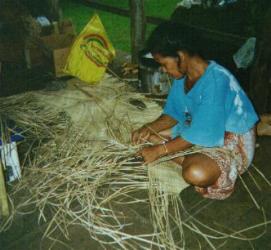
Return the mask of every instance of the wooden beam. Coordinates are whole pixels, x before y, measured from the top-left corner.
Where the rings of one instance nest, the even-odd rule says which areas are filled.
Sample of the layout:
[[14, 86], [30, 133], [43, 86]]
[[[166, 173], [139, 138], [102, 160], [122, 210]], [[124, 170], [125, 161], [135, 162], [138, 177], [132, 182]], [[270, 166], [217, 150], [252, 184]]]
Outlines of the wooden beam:
[[143, 49], [144, 45], [145, 39], [146, 21], [144, 11], [144, 0], [129, 0], [130, 6], [130, 10], [131, 20], [130, 24], [131, 32], [131, 45], [132, 63], [138, 63], [138, 55], [140, 50]]
[[0, 162], [0, 220], [2, 216], [5, 217], [9, 215], [9, 209], [7, 196], [5, 184], [5, 180], [3, 170], [3, 165], [1, 159]]
[[101, 3], [99, 1], [95, 0], [81, 0], [80, 2], [83, 4], [88, 6], [92, 8], [104, 11], [109, 12], [122, 16], [126, 16], [126, 17], [130, 16], [130, 12], [129, 9], [124, 9], [116, 7]]
[[[235, 34], [228, 33], [197, 26], [183, 22], [180, 22], [180, 25], [183, 25], [184, 28], [190, 28], [200, 32], [206, 36], [206, 37], [210, 36], [219, 41], [223, 41], [226, 43], [237, 44], [244, 43], [247, 39], [247, 37], [240, 36]], [[81, 0], [81, 2], [85, 5], [95, 9], [116, 14], [121, 16], [130, 17], [130, 12], [128, 9], [124, 9], [116, 7], [101, 3], [96, 0]], [[157, 25], [167, 20], [167, 19], [163, 18], [150, 16], [146, 16], [145, 18], [147, 23]]]
[[[131, 15], [131, 13], [129, 9], [125, 9], [116, 7], [101, 3], [99, 1], [95, 0], [81, 0], [81, 3], [92, 8], [103, 11], [112, 13], [118, 15], [128, 17], [132, 16]], [[166, 20], [166, 19], [158, 17], [156, 17], [146, 16], [146, 22], [149, 23], [157, 25]]]

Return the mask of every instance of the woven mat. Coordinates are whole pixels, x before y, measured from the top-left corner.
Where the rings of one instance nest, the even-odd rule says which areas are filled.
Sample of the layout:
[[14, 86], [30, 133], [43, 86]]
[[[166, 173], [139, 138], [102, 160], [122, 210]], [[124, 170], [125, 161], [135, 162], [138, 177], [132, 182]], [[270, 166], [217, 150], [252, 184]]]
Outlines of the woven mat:
[[152, 165], [148, 167], [148, 174], [151, 185], [158, 188], [162, 191], [169, 194], [178, 194], [182, 191], [189, 186], [189, 184], [185, 182], [182, 176], [182, 169], [180, 165], [171, 161], [166, 161], [168, 162], [163, 162], [158, 164]]

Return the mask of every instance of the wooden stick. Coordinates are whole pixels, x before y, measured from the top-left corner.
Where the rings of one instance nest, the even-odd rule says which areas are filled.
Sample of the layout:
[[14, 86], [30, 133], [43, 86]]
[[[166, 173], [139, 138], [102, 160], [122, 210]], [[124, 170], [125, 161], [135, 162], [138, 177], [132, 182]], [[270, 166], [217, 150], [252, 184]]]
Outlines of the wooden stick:
[[5, 185], [5, 183], [3, 171], [3, 165], [1, 159], [0, 161], [0, 216], [1, 216], [5, 217], [9, 215], [9, 209], [7, 195]]

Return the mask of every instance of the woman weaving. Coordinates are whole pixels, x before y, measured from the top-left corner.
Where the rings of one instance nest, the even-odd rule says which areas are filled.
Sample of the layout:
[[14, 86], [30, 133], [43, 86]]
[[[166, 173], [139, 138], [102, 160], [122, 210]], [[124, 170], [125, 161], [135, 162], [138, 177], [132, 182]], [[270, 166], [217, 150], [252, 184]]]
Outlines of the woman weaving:
[[177, 24], [170, 22], [165, 22], [157, 27], [151, 35], [147, 43], [147, 47], [156, 62], [160, 64], [162, 70], [175, 79], [167, 99], [162, 115], [154, 121], [145, 125], [132, 133], [132, 142], [136, 144], [148, 141], [152, 142], [153, 146], [145, 147], [138, 152], [144, 159], [145, 163], [150, 163], [163, 156], [186, 150], [195, 145], [203, 148], [199, 152], [174, 159], [182, 166], [182, 174], [185, 181], [193, 186], [205, 197], [216, 199], [225, 199], [232, 193], [238, 174], [242, 174], [249, 166], [253, 158], [255, 145], [255, 137], [254, 128], [258, 118], [250, 101], [232, 74], [225, 68], [213, 61], [207, 61], [197, 48], [193, 47], [186, 34], [182, 34]]

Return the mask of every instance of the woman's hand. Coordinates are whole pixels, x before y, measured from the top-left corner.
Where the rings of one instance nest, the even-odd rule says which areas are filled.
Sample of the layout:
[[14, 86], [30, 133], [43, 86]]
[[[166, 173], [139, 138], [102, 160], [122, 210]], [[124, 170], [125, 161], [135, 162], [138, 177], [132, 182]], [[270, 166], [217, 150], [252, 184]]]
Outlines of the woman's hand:
[[137, 154], [143, 157], [146, 164], [153, 162], [159, 158], [164, 155], [164, 153], [162, 149], [163, 146], [161, 145], [153, 145], [155, 146], [146, 147], [140, 150]]
[[149, 138], [151, 134], [151, 131], [146, 127], [144, 126], [132, 132], [132, 143], [135, 144], [140, 144], [145, 142], [148, 141]]
[[161, 131], [163, 131], [173, 127], [173, 126], [177, 124], [177, 121], [168, 115], [162, 114], [161, 116], [154, 121], [145, 125], [139, 129], [136, 130], [132, 132], [132, 136], [131, 140], [133, 144], [138, 144], [143, 143], [149, 140], [149, 137], [153, 134], [158, 133]]

